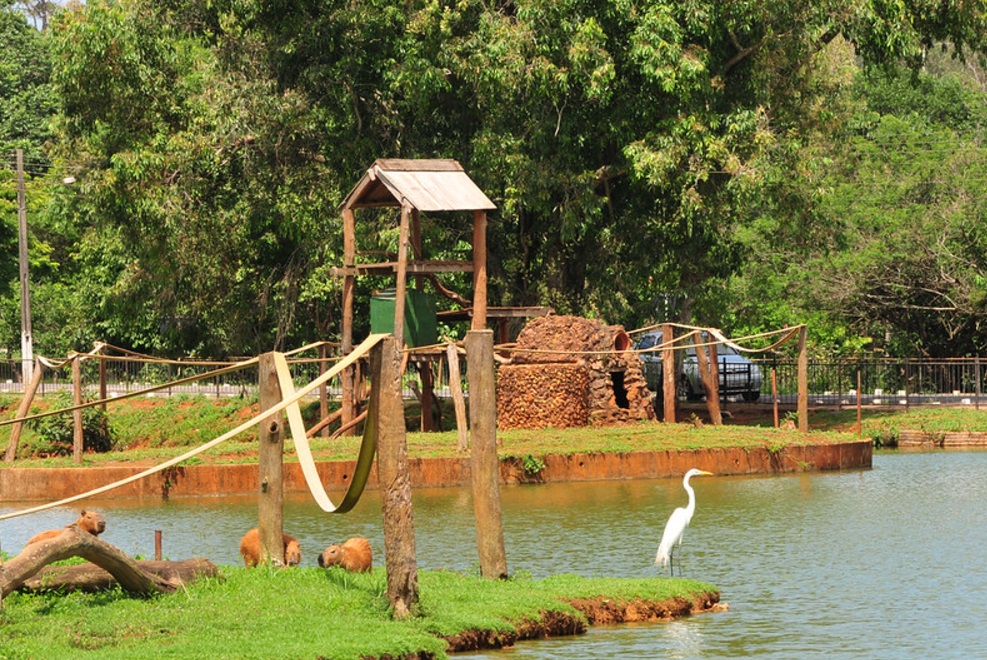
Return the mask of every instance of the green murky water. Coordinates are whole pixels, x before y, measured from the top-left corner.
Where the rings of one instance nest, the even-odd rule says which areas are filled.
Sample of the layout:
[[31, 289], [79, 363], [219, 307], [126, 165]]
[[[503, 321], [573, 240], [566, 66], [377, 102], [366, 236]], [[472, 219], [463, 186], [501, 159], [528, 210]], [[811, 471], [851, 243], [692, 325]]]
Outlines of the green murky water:
[[[942, 452], [915, 454], [878, 454], [872, 470], [770, 477], [713, 477], [693, 479], [699, 507], [680, 552], [686, 575], [718, 585], [730, 611], [697, 616], [670, 623], [598, 627], [579, 637], [523, 643], [513, 649], [460, 656], [476, 658], [600, 658], [797, 657], [868, 658], [987, 657], [987, 452]], [[657, 576], [652, 562], [664, 522], [673, 508], [686, 502], [679, 479], [505, 487], [502, 492], [509, 569], [540, 576], [567, 571], [589, 576]], [[134, 555], [153, 556], [155, 530], [161, 530], [166, 558], [205, 556], [217, 563], [238, 563], [238, 539], [256, 520], [254, 497], [210, 498], [168, 501], [102, 501], [85, 503], [103, 511], [109, 525], [103, 538]], [[424, 489], [415, 492], [415, 523], [419, 567], [470, 571], [477, 567], [470, 494], [467, 489]], [[349, 515], [326, 515], [300, 495], [286, 498], [286, 530], [301, 540], [304, 565], [315, 565], [317, 555], [327, 544], [358, 534], [370, 538], [381, 566], [383, 545], [378, 498], [370, 492]], [[0, 548], [15, 553], [33, 533], [73, 521], [74, 510], [59, 510], [0, 522]], [[21, 507], [13, 503], [2, 503], [2, 513]]]

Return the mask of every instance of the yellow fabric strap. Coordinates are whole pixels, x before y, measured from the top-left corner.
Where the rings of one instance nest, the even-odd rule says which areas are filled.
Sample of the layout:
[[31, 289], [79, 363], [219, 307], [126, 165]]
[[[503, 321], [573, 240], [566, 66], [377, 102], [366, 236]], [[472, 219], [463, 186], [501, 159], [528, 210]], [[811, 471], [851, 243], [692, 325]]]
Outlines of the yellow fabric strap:
[[[285, 409], [296, 452], [307, 484], [314, 499], [323, 511], [330, 513], [344, 513], [352, 509], [359, 499], [365, 487], [373, 462], [377, 447], [376, 428], [374, 421], [378, 388], [372, 388], [368, 415], [366, 420], [362, 442], [354, 473], [343, 499], [338, 506], [333, 503], [323, 485], [313, 458], [305, 427], [297, 401]], [[295, 391], [287, 360], [283, 354], [275, 353], [274, 359], [280, 386], [282, 398], [288, 398]]]
[[[84, 493], [60, 500], [22, 510], [0, 515], [0, 521], [33, 513], [68, 504], [104, 493], [108, 491], [133, 482], [176, 465], [229, 439], [258, 424], [272, 415], [288, 408], [293, 405], [297, 406], [298, 401], [324, 383], [330, 380], [370, 351], [386, 334], [374, 334], [365, 339], [356, 349], [333, 367], [300, 389], [292, 392], [291, 396], [286, 396], [282, 392], [282, 401], [220, 436], [196, 448], [139, 473]], [[372, 424], [366, 425], [372, 428]]]

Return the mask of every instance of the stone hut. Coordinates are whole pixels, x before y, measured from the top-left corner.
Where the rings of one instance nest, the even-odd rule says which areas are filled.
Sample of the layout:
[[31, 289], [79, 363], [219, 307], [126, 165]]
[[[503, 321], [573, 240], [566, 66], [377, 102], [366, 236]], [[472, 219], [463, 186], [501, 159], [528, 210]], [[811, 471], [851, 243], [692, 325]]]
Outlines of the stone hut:
[[552, 315], [531, 320], [520, 333], [509, 363], [499, 365], [497, 381], [498, 428], [564, 428], [590, 425], [605, 426], [637, 420], [655, 420], [652, 397], [644, 378], [641, 359], [631, 348], [631, 341], [623, 327], [581, 317]]

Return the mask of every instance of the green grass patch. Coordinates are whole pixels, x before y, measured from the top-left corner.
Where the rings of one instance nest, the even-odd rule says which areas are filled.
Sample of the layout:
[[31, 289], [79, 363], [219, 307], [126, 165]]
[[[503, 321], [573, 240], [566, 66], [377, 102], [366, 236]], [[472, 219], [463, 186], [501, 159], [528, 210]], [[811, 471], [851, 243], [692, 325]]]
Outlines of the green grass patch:
[[537, 620], [542, 612], [575, 612], [564, 600], [601, 597], [620, 602], [638, 600], [661, 601], [716, 591], [712, 585], [686, 580], [663, 578], [621, 579], [565, 575], [539, 580], [522, 577], [499, 581], [440, 571], [419, 571], [420, 601], [418, 615], [399, 622], [391, 619], [386, 594], [386, 573], [378, 568], [368, 574], [352, 574], [336, 569], [299, 568], [287, 570], [223, 566], [223, 579], [203, 579], [174, 594], [138, 599], [118, 590], [92, 594], [73, 593], [36, 595], [12, 594], [5, 600], [0, 615], [0, 658], [71, 658], [83, 655], [102, 658], [328, 658], [341, 660], [387, 656], [396, 657], [422, 651], [446, 658], [444, 637], [470, 630], [510, 631], [517, 622]]

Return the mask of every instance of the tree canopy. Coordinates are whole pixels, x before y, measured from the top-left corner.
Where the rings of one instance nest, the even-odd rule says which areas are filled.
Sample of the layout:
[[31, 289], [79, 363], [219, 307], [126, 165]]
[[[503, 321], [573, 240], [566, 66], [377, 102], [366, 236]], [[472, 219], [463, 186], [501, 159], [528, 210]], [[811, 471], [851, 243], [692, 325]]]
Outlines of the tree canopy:
[[[962, 355], [984, 349], [983, 174], [984, 79], [977, 58], [986, 49], [987, 13], [976, 3], [794, 2], [586, 0], [347, 2], [92, 0], [57, 12], [46, 33], [16, 32], [42, 49], [38, 80], [49, 81], [57, 115], [28, 145], [78, 182], [71, 190], [52, 189], [32, 226], [34, 241], [47, 246], [36, 294], [47, 301], [36, 333], [58, 351], [100, 338], [144, 350], [211, 355], [257, 352], [339, 333], [339, 289], [327, 269], [342, 262], [338, 204], [375, 157], [455, 157], [498, 206], [490, 226], [490, 302], [499, 305], [540, 304], [635, 327], [670, 316], [745, 332], [809, 321], [816, 341], [830, 349], [857, 350], [870, 338], [894, 350]], [[450, 257], [468, 247], [468, 226], [440, 216], [426, 219], [426, 243]], [[394, 251], [394, 215], [382, 213], [359, 229], [368, 249]], [[5, 48], [0, 72], [18, 67]], [[465, 290], [469, 280], [449, 278], [446, 285]], [[381, 281], [360, 282], [363, 298]], [[5, 340], [13, 346], [14, 326], [6, 321]]]

